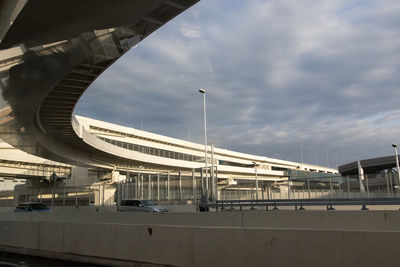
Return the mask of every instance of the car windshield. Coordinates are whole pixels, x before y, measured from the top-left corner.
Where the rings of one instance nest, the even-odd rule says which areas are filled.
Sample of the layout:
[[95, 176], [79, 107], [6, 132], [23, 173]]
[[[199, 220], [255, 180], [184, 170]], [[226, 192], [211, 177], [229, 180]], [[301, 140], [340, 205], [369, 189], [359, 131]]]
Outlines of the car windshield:
[[45, 205], [41, 203], [34, 203], [30, 204], [30, 205], [33, 210], [38, 210], [47, 209], [49, 208]]
[[154, 201], [148, 200], [144, 200], [142, 201], [145, 206], [156, 206], [157, 205]]

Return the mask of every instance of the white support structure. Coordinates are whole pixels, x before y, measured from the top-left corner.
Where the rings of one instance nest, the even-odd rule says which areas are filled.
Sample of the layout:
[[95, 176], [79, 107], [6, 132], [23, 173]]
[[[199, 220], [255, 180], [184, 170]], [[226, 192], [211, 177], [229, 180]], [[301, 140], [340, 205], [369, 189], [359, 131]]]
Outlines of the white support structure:
[[361, 193], [365, 193], [365, 188], [363, 184], [364, 178], [364, 171], [359, 160], [358, 162], [357, 160], [358, 166], [359, 181], [360, 191]]

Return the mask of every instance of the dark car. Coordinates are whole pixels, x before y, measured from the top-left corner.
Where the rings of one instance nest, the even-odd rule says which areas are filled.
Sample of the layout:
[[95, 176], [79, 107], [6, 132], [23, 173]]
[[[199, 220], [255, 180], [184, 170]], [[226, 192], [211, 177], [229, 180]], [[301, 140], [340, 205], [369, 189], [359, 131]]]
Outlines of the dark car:
[[167, 208], [159, 205], [153, 201], [151, 200], [122, 200], [120, 204], [117, 207], [117, 211], [130, 211], [159, 212], [167, 212], [168, 210]]
[[28, 202], [26, 203], [22, 203], [17, 205], [17, 207], [13, 210], [16, 212], [51, 212], [51, 209], [46, 206], [45, 204], [38, 202]]

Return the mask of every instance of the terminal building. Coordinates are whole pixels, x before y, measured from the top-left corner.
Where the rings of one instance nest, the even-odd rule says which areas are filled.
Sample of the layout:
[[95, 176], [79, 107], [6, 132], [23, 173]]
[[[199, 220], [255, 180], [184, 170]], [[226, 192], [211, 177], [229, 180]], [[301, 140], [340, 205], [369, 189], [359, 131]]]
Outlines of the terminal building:
[[[68, 204], [91, 205], [113, 205], [122, 199], [129, 198], [151, 199], [169, 203], [192, 203], [199, 200], [206, 190], [210, 199], [224, 199], [287, 198], [290, 185], [294, 188], [300, 183], [295, 179], [309, 176], [315, 178], [320, 177], [325, 178], [337, 176], [337, 169], [282, 160], [236, 152], [211, 146], [208, 147], [208, 162], [207, 177], [205, 169], [204, 145], [88, 118], [74, 115], [74, 120], [80, 125], [78, 135], [90, 136], [90, 145], [119, 158], [112, 165], [96, 158], [97, 164], [89, 166], [67, 164], [41, 158], [19, 150], [6, 143], [0, 143], [0, 176], [4, 176], [5, 181], [21, 181], [14, 192], [2, 197], [3, 202], [11, 200], [15, 194], [15, 201], [37, 200], [56, 205]], [[56, 191], [54, 198], [51, 192]], [[320, 184], [320, 190], [325, 186]]]

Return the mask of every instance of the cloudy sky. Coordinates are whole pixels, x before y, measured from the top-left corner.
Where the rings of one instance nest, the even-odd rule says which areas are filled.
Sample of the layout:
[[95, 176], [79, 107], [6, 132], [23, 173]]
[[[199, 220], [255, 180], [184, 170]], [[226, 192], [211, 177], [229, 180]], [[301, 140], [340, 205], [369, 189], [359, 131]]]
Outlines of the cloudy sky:
[[129, 52], [103, 74], [83, 96], [76, 110], [77, 114], [200, 143], [203, 142], [203, 115], [202, 96], [198, 91], [199, 87], [207, 90], [207, 116], [208, 138], [218, 147], [249, 153], [295, 161], [300, 161], [333, 167], [350, 161], [393, 154], [391, 144], [400, 140], [400, 1], [396, 0], [259, 0], [201, 0], [198, 4], [176, 18], [154, 33]]

